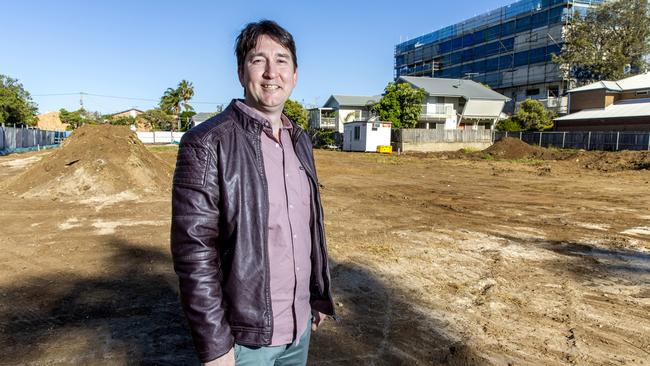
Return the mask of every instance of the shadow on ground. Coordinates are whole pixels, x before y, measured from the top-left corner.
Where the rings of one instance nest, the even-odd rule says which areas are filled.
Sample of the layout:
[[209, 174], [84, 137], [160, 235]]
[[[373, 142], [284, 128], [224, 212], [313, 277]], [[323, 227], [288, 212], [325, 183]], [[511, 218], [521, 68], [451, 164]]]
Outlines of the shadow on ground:
[[[81, 364], [104, 365], [198, 365], [188, 329], [177, 298], [176, 284], [169, 255], [156, 249], [150, 249], [113, 237], [104, 248], [113, 254], [103, 275], [92, 277], [55, 273], [42, 278], [26, 278], [20, 283], [0, 289], [0, 365], [58, 365]], [[310, 365], [477, 365], [486, 364], [459, 341], [448, 338], [441, 329], [454, 329], [451, 325], [415, 310], [413, 304], [418, 299], [408, 299], [397, 289], [392, 289], [366, 271], [354, 265], [334, 264], [332, 273], [337, 300], [343, 320], [339, 325], [331, 322], [314, 335], [310, 352]]]
[[604, 272], [636, 285], [640, 278], [650, 279], [650, 254], [641, 251], [625, 248], [626, 244], [623, 239], [614, 238], [610, 244], [611, 247], [607, 248], [577, 241], [550, 240], [537, 238], [522, 238], [502, 234], [496, 235], [506, 240], [544, 249], [566, 257], [570, 263], [569, 267], [564, 263], [558, 263], [558, 267], [578, 277], [590, 277], [596, 272]]

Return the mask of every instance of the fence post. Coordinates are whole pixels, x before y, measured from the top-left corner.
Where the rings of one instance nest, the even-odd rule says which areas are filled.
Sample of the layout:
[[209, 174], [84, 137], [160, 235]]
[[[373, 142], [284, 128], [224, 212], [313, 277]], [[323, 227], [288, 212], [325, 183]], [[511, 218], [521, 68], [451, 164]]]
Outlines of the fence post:
[[505, 134], [505, 138], [509, 137], [508, 136], [508, 131], [506, 131]]
[[539, 131], [540, 135], [539, 141], [539, 145], [541, 148], [542, 140], [542, 134], [544, 133], [540, 132]]
[[520, 131], [519, 138], [521, 142], [522, 139], [522, 131]]
[[563, 132], [562, 148], [564, 149], [565, 147], [565, 142], [566, 132]]
[[588, 137], [587, 150], [590, 150], [590, 145], [591, 131], [588, 132]]
[[620, 132], [617, 132], [616, 147], [616, 151], [620, 150], [619, 149], [619, 142]]

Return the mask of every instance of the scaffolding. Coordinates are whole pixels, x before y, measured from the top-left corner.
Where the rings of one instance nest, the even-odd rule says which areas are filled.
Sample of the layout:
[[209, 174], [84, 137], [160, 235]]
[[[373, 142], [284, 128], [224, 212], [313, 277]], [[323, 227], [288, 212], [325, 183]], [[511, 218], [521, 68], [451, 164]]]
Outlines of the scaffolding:
[[539, 99], [559, 96], [567, 86], [557, 65], [552, 62], [553, 55], [561, 53], [563, 38], [563, 30], [575, 12], [584, 13], [590, 7], [600, 4], [604, 0], [522, 0], [515, 3], [502, 7], [398, 44], [395, 48], [394, 68], [396, 79], [401, 76], [432, 76], [450, 78], [468, 78], [488, 85], [514, 99], [513, 105], [519, 96], [515, 93], [525, 93], [526, 98], [540, 91]]

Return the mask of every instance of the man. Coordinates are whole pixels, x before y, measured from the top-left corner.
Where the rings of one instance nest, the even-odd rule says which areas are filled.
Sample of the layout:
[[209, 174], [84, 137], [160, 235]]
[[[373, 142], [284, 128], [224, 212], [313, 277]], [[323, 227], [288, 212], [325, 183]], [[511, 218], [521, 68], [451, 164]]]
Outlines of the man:
[[293, 36], [274, 22], [266, 20], [247, 25], [237, 38], [236, 51], [239, 79], [244, 89], [245, 99], [233, 101], [223, 112], [190, 130], [183, 136], [179, 150], [173, 184], [171, 246], [175, 270], [178, 275], [181, 299], [199, 358], [206, 365], [306, 365], [310, 333], [320, 325], [326, 315], [334, 316], [324, 231], [323, 214], [310, 139], [302, 129], [281, 113], [297, 81], [297, 61]]

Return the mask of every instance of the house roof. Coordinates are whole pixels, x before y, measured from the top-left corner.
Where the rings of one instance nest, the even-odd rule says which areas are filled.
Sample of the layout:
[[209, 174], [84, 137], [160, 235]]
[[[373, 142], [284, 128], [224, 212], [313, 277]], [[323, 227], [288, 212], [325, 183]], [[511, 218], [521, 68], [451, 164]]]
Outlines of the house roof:
[[132, 111], [135, 111], [139, 113], [144, 113], [144, 112], [136, 108], [132, 108], [122, 111], [111, 114], [111, 116], [113, 116], [121, 114]]
[[604, 108], [591, 109], [587, 109], [561, 117], [554, 119], [558, 121], [583, 120], [588, 119], [599, 119], [616, 118], [633, 117], [650, 116], [650, 98], [643, 98], [641, 99], [631, 99], [619, 101], [611, 105]]
[[380, 101], [381, 96], [357, 96], [335, 95], [331, 95], [323, 106], [323, 107], [327, 107], [332, 100], [337, 102], [339, 106], [353, 106], [364, 107], [370, 104], [374, 104]]
[[637, 75], [616, 81], [600, 81], [580, 87], [569, 90], [569, 93], [603, 89], [607, 90], [620, 92], [624, 91], [650, 88], [650, 72]]
[[488, 88], [483, 85], [471, 80], [427, 77], [419, 77], [401, 76], [398, 81], [406, 82], [423, 89], [431, 96], [463, 97], [467, 99], [501, 100], [506, 101], [511, 99]]
[[197, 113], [191, 117], [195, 124], [201, 123], [205, 121], [216, 114], [216, 112], [199, 112]]

